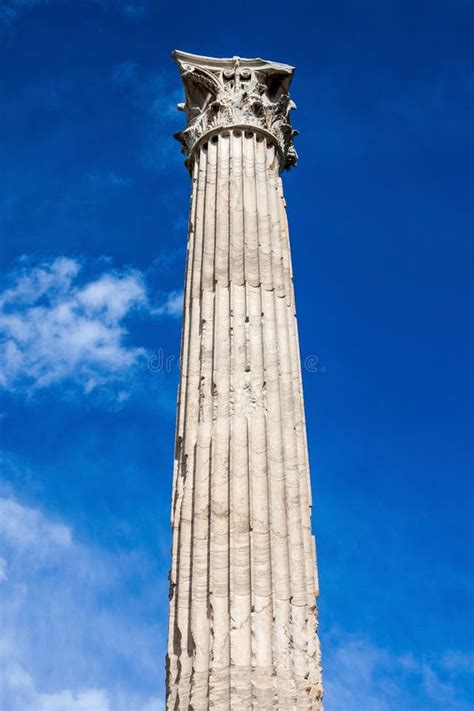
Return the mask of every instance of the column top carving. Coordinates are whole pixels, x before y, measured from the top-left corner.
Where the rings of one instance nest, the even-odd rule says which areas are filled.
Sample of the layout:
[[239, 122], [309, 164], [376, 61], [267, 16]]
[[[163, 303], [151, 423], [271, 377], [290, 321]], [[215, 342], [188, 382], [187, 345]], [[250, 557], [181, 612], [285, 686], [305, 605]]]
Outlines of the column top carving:
[[195, 147], [205, 141], [207, 137], [226, 128], [238, 128], [260, 131], [276, 143], [280, 156], [281, 170], [291, 168], [298, 161], [292, 138], [299, 133], [291, 127], [290, 112], [296, 106], [288, 94], [294, 68], [285, 64], [259, 59], [246, 59], [238, 57], [220, 59], [190, 54], [176, 50], [172, 56], [178, 64], [185, 91], [185, 101], [176, 107], [187, 114], [187, 127], [174, 135], [182, 145], [182, 154], [189, 156], [187, 164], [191, 161]]

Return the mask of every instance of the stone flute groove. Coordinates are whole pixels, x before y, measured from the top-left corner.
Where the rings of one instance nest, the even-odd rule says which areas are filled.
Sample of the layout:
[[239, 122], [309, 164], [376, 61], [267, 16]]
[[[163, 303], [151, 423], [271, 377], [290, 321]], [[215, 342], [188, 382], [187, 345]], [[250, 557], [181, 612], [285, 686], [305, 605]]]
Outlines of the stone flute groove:
[[192, 180], [178, 403], [172, 509], [173, 535], [167, 673], [167, 710], [303, 710], [322, 711], [322, 688], [316, 600], [318, 593], [315, 546], [311, 530], [311, 493], [288, 227], [280, 173], [296, 161], [288, 115], [293, 105], [287, 93], [293, 70], [285, 65], [254, 60], [215, 60], [175, 52], [186, 90], [187, 129], [178, 136], [183, 144]]

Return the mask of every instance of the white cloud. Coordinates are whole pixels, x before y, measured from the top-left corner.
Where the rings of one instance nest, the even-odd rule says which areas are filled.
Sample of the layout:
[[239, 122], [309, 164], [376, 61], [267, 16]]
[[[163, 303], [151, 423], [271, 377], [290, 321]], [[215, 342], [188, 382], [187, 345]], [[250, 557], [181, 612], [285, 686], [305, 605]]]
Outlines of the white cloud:
[[88, 689], [76, 692], [69, 690], [63, 690], [53, 693], [41, 693], [36, 689], [33, 678], [21, 665], [13, 663], [6, 666], [3, 674], [2, 685], [6, 692], [9, 711], [15, 711], [21, 709], [25, 711], [111, 711], [107, 695], [103, 690], [95, 689]]
[[132, 711], [163, 711], [165, 706], [163, 700], [159, 697], [153, 697], [144, 701], [132, 695], [128, 696], [121, 695], [116, 698], [106, 690], [102, 689], [88, 688], [75, 691], [68, 689], [64, 689], [51, 693], [39, 692], [31, 675], [19, 664], [9, 664], [4, 669], [1, 680], [2, 685], [6, 692], [7, 704], [5, 711]]
[[[179, 316], [181, 295], [176, 291], [164, 296], [163, 304], [151, 304], [143, 274], [135, 269], [111, 270], [87, 281], [80, 282], [81, 262], [76, 259], [60, 257], [33, 267], [28, 262], [10, 277], [11, 286], [0, 292], [0, 388], [31, 393], [58, 383], [77, 388], [87, 393], [122, 382], [137, 366], [145, 355], [145, 349], [128, 344], [129, 331], [126, 324], [132, 315], [140, 309], [150, 315]], [[116, 395], [122, 402], [127, 396], [127, 391], [121, 388]]]
[[67, 547], [71, 545], [71, 532], [69, 528], [61, 523], [56, 523], [44, 517], [38, 510], [19, 505], [14, 499], [1, 497], [0, 502], [0, 536], [2, 540], [18, 548], [24, 548], [31, 545]]
[[[164, 637], [155, 619], [142, 619], [140, 609], [150, 610], [151, 585], [136, 587], [146, 563], [140, 554], [111, 554], [100, 548], [78, 542], [71, 527], [52, 518], [40, 509], [25, 505], [11, 497], [0, 497], [0, 548], [4, 556], [1, 560], [9, 570], [8, 578], [4, 577], [0, 591], [0, 613], [2, 632], [0, 644], [0, 694], [2, 711], [162, 711], [164, 704], [157, 692], [162, 688], [164, 673]], [[136, 688], [133, 681], [142, 678], [147, 689]], [[129, 580], [134, 580], [133, 593], [129, 592]], [[133, 613], [132, 603], [137, 604], [138, 613]], [[153, 596], [158, 592], [155, 581]]]
[[[54, 297], [70, 289], [73, 280], [79, 272], [81, 267], [78, 261], [64, 257], [59, 257], [52, 262], [47, 263], [35, 268], [26, 268], [13, 274], [15, 281], [14, 286], [2, 292], [0, 296], [0, 306], [18, 303], [27, 305], [41, 298], [44, 294], [49, 293]], [[28, 260], [21, 258], [23, 262]]]
[[77, 299], [87, 312], [94, 314], [102, 313], [108, 321], [113, 323], [124, 318], [131, 309], [138, 304], [142, 304], [147, 300], [141, 276], [136, 272], [118, 277], [113, 274], [105, 274], [98, 279], [89, 283], [77, 293]]
[[169, 293], [164, 303], [152, 310], [152, 315], [162, 316], [181, 317], [183, 306], [183, 291], [174, 291]]

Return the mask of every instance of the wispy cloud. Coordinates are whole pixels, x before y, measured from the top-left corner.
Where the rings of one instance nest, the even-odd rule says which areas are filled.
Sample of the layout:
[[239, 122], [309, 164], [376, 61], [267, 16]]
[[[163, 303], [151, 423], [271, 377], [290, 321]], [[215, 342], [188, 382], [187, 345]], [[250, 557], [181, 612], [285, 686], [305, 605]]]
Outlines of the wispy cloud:
[[[186, 249], [185, 247], [179, 247], [175, 249], [161, 252], [153, 261], [146, 273], [158, 273], [160, 274], [168, 271], [176, 265], [176, 262], [180, 260], [184, 257]], [[179, 229], [186, 233], [187, 220], [180, 220], [175, 229]]]
[[162, 121], [180, 118], [176, 108], [176, 104], [183, 99], [183, 91], [180, 85], [176, 81], [176, 75], [169, 72], [157, 71], [145, 71], [136, 61], [126, 60], [113, 66], [111, 72], [111, 80], [117, 87], [127, 91], [130, 101], [135, 105], [141, 108], [157, 120]]
[[[40, 5], [46, 5], [54, 1], [65, 4], [71, 3], [72, 5], [73, 0], [2, 0], [0, 4], [0, 24], [11, 24], [25, 13]], [[110, 8], [117, 11], [125, 17], [136, 19], [145, 18], [149, 13], [151, 6], [151, 0], [89, 0], [90, 4], [99, 4]]]
[[[447, 711], [472, 711], [473, 691], [470, 679], [472, 671], [472, 654], [458, 651], [447, 651], [441, 658], [419, 659], [409, 652], [405, 654], [394, 654], [391, 649], [384, 649], [363, 638], [334, 633], [327, 646], [325, 657], [325, 711], [352, 711], [355, 707], [370, 711], [397, 711], [401, 709], [415, 709], [419, 711], [431, 711], [435, 708], [442, 708]], [[453, 658], [460, 662], [456, 667], [445, 662]]]
[[152, 315], [163, 316], [180, 317], [182, 312], [183, 304], [183, 291], [174, 291], [169, 293], [164, 303], [152, 310]]
[[143, 18], [147, 16], [150, 9], [150, 0], [118, 0], [119, 6], [124, 15], [133, 18]]
[[117, 188], [119, 189], [129, 187], [132, 183], [132, 178], [128, 176], [122, 175], [112, 171], [101, 173], [91, 173], [88, 177], [90, 182], [95, 186], [103, 187], [112, 189]]
[[32, 546], [36, 546], [40, 540], [42, 549], [52, 547], [66, 548], [71, 546], [71, 532], [69, 528], [61, 523], [56, 523], [45, 518], [39, 511], [22, 506], [12, 499], [0, 498], [0, 536], [2, 540], [18, 549], [22, 549]]
[[[0, 497], [0, 543], [9, 575], [3, 579], [0, 591], [2, 614], [2, 641], [0, 645], [0, 682], [3, 711], [157, 711], [163, 709], [163, 702], [159, 694], [162, 679], [152, 682], [162, 655], [163, 640], [159, 628], [130, 613], [129, 580], [143, 578], [144, 561], [137, 555], [110, 554], [101, 549], [78, 542], [72, 528], [37, 508], [25, 505], [10, 497]], [[135, 588], [134, 597], [141, 594], [141, 605], [150, 612], [147, 587]], [[136, 691], [131, 681], [134, 675], [141, 676], [144, 692]], [[117, 673], [123, 664], [128, 673]]]
[[103, 689], [89, 688], [77, 690], [63, 689], [53, 692], [40, 692], [32, 676], [20, 663], [7, 663], [2, 674], [2, 685], [5, 690], [6, 700], [4, 711], [130, 711], [133, 707], [133, 711], [164, 711], [165, 705], [163, 699], [157, 696], [144, 700], [132, 694], [122, 694], [114, 695]]
[[131, 60], [126, 61], [115, 64], [112, 70], [111, 77], [114, 84], [121, 87], [127, 87], [135, 85], [138, 81], [138, 63]]
[[178, 316], [180, 312], [180, 294], [174, 291], [164, 295], [157, 304], [150, 299], [144, 275], [135, 269], [110, 270], [88, 280], [80, 280], [81, 260], [64, 257], [33, 266], [28, 263], [9, 276], [10, 285], [0, 293], [0, 349], [2, 364], [0, 371], [0, 388], [31, 393], [59, 383], [75, 387], [87, 394], [99, 388], [119, 383], [137, 367], [146, 354], [144, 347], [130, 345], [128, 324], [134, 313], [141, 312], [151, 316]]
[[176, 75], [166, 72], [148, 72], [143, 70], [138, 63], [132, 60], [126, 60], [112, 67], [111, 80], [124, 95], [130, 103], [138, 109], [137, 118], [140, 122], [142, 138], [142, 144], [140, 158], [142, 165], [147, 168], [159, 172], [171, 164], [180, 164], [182, 160], [178, 146], [171, 141], [163, 141], [163, 133], [165, 129], [170, 134], [177, 130], [182, 120], [179, 116], [175, 106], [183, 100], [183, 91], [176, 79]]
[[17, 19], [21, 14], [49, 1], [47, 0], [4, 0], [0, 5], [0, 23], [11, 23]]
[[139, 20], [148, 16], [153, 6], [153, 0], [89, 0], [95, 3], [117, 11], [126, 18]]
[[472, 102], [472, 77], [464, 75], [457, 66], [447, 62], [442, 72], [422, 80], [414, 74], [411, 78], [393, 86], [390, 94], [380, 89], [384, 82], [378, 72], [368, 75], [366, 84], [367, 98], [362, 102], [354, 102], [354, 84], [341, 78], [322, 74], [312, 78], [318, 108], [313, 112], [309, 106], [298, 118], [301, 123], [302, 132], [301, 141], [314, 142], [314, 153], [325, 160], [358, 159], [364, 156], [399, 153], [408, 141], [415, 141], [422, 145], [442, 146], [453, 145], [463, 136], [462, 114], [458, 109], [461, 100], [467, 108]]
[[7, 562], [4, 557], [0, 557], [0, 582], [4, 581], [8, 579], [8, 569]]

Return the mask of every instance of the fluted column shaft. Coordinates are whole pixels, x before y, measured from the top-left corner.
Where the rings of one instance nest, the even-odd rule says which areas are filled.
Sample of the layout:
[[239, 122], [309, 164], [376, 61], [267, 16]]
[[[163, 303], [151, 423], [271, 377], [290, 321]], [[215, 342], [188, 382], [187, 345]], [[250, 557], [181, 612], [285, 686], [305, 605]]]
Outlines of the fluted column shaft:
[[168, 709], [218, 710], [323, 709], [316, 608], [317, 587], [315, 550], [310, 521], [311, 502], [299, 354], [287, 224], [275, 144], [260, 132], [229, 129], [217, 132], [195, 150], [192, 172], [192, 194], [186, 276], [180, 386], [179, 390], [172, 518], [173, 536], [168, 657]]

